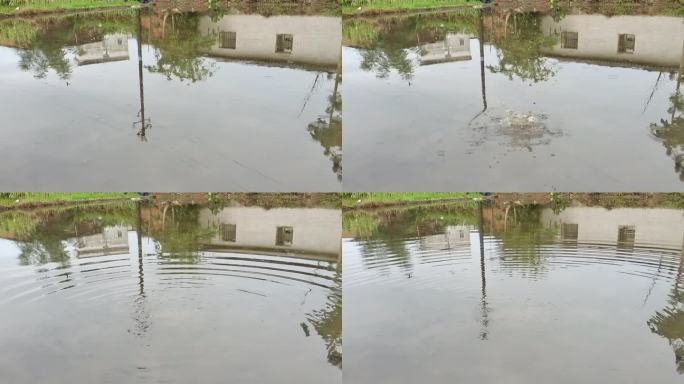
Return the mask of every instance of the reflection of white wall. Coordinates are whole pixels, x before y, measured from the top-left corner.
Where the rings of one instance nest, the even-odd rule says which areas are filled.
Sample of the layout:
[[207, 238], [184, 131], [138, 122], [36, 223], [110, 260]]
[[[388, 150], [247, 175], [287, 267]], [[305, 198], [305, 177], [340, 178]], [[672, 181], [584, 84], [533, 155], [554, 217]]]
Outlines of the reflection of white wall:
[[[559, 34], [563, 31], [578, 33], [578, 49], [564, 49], [559, 42], [549, 53], [560, 56], [595, 60], [626, 61], [647, 65], [673, 67], [678, 67], [682, 58], [682, 54], [684, 38], [684, 18], [661, 16], [618, 16], [608, 17], [600, 15], [570, 15], [557, 22], [550, 16], [545, 16], [541, 24], [542, 32], [547, 35]], [[635, 48], [634, 53], [618, 53], [618, 34], [630, 34], [635, 35]]]
[[420, 238], [420, 244], [422, 249], [429, 250], [439, 250], [456, 248], [460, 247], [464, 247], [468, 248], [470, 245], [470, 227], [465, 225], [455, 225], [446, 227], [445, 232], [441, 234], [426, 236]]
[[587, 207], [573, 207], [565, 210], [556, 216], [551, 209], [545, 209], [542, 213], [541, 219], [543, 224], [550, 226], [559, 225], [563, 223], [578, 224], [578, 242], [617, 244], [619, 226], [625, 225], [630, 226], [635, 226], [635, 245], [654, 245], [660, 247], [676, 249], [682, 248], [684, 239], [684, 212], [676, 209], [623, 208], [608, 210], [603, 208]]
[[[210, 244], [223, 246], [259, 250], [290, 251], [302, 253], [338, 255], [341, 247], [341, 211], [333, 209], [307, 208], [277, 208], [268, 210], [258, 207], [230, 207], [222, 210], [214, 216], [209, 209], [202, 210], [200, 214], [200, 224], [205, 227], [214, 226], [221, 224], [236, 224], [236, 242], [222, 241], [219, 234], [210, 240]], [[278, 226], [288, 226], [293, 228], [293, 238], [292, 245], [286, 246], [276, 245], [276, 232]]]
[[470, 38], [468, 35], [460, 33], [447, 33], [445, 40], [433, 43], [425, 44], [421, 45], [421, 65], [431, 64], [445, 62], [465, 60], [469, 60], [472, 58], [470, 52]]
[[[341, 58], [341, 18], [337, 17], [315, 16], [280, 16], [266, 17], [258, 15], [227, 15], [214, 23], [209, 16], [202, 17], [199, 26], [200, 31], [203, 35], [214, 34], [221, 32], [236, 32], [236, 49], [225, 49], [219, 48], [218, 38], [210, 52], [213, 55], [231, 58], [253, 60], [279, 61], [326, 66], [336, 66]], [[276, 38], [278, 34], [293, 34], [293, 47], [291, 53], [276, 53]]]
[[76, 240], [75, 248], [79, 257], [86, 257], [103, 255], [115, 253], [127, 253], [129, 248], [128, 243], [128, 228], [125, 226], [110, 226], [104, 228], [102, 232], [98, 234], [78, 237]]
[[99, 42], [84, 44], [77, 46], [76, 62], [80, 65], [84, 65], [123, 60], [129, 60], [128, 47], [128, 37], [124, 34], [118, 33], [105, 35], [104, 39]]

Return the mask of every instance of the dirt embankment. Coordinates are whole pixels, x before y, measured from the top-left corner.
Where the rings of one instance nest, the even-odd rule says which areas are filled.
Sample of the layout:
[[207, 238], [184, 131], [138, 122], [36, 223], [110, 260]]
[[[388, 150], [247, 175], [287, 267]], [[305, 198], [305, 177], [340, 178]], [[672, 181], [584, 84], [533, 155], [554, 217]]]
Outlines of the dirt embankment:
[[186, 193], [165, 193], [142, 193], [125, 197], [82, 200], [76, 201], [20, 201], [14, 204], [0, 205], [0, 211], [54, 207], [62, 207], [80, 205], [94, 205], [133, 199], [141, 199], [150, 201], [155, 205], [214, 204], [218, 206], [234, 203], [246, 206], [259, 206], [267, 208], [288, 207], [302, 207], [341, 208], [341, 203], [338, 193], [206, 193], [202, 192]]
[[0, 19], [13, 18], [27, 18], [51, 15], [64, 15], [77, 13], [98, 12], [113, 10], [117, 10], [128, 9], [134, 7], [139, 7], [144, 8], [148, 6], [142, 4], [138, 5], [138, 2], [131, 2], [131, 5], [121, 5], [99, 6], [81, 8], [61, 9], [40, 9], [20, 8], [17, 10], [10, 12], [4, 12], [0, 11]]
[[424, 205], [435, 205], [471, 201], [473, 198], [465, 197], [463, 198], [447, 198], [441, 199], [419, 200], [407, 201], [409, 200], [387, 201], [360, 201], [352, 205], [343, 205], [343, 209], [347, 210], [368, 209], [372, 209], [403, 206]]
[[228, 193], [224, 192], [216, 193], [198, 193], [151, 193], [147, 198], [159, 203], [190, 204], [207, 204], [214, 203], [218, 204], [234, 202], [246, 206], [253, 206], [258, 205], [266, 208], [287, 207], [311, 207], [340, 208], [341, 205], [338, 193]]
[[12, 210], [24, 210], [40, 208], [64, 206], [83, 205], [93, 205], [127, 200], [131, 197], [123, 197], [119, 198], [92, 199], [84, 200], [62, 201], [18, 201], [17, 203], [9, 205], [5, 204], [0, 204], [0, 212]]
[[494, 200], [497, 204], [504, 205], [513, 203], [525, 205], [534, 204], [550, 204], [563, 201], [569, 203], [573, 202], [588, 206], [599, 206], [608, 208], [629, 207], [684, 207], [684, 194], [678, 193], [554, 193], [554, 197], [549, 193], [500, 193], [494, 195]]
[[366, 8], [361, 7], [358, 9], [351, 12], [344, 12], [343, 17], [374, 17], [387, 15], [391, 15], [413, 13], [442, 12], [446, 11], [473, 7], [472, 3], [462, 5], [440, 6], [433, 7], [417, 8], [380, 9]]

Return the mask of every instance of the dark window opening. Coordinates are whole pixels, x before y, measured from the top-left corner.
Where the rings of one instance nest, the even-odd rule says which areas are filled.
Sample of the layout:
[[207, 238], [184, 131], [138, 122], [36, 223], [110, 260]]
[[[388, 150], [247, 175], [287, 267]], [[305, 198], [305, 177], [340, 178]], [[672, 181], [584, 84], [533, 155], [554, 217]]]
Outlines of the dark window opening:
[[561, 32], [561, 48], [570, 49], [578, 49], [578, 33], [576, 32]]
[[220, 32], [219, 35], [219, 48], [226, 49], [236, 49], [236, 32]]
[[564, 223], [563, 223], [561, 227], [561, 239], [564, 240], [568, 240], [577, 241], [578, 239], [578, 224]]
[[618, 53], [628, 53], [633, 54], [635, 49], [635, 35], [629, 34], [620, 34], [618, 44]]
[[277, 227], [276, 245], [287, 246], [291, 246], [293, 241], [293, 227], [287, 226], [283, 226], [281, 227]]
[[276, 53], [292, 53], [293, 47], [293, 35], [289, 34], [278, 34], [276, 41]]
[[632, 247], [635, 242], [635, 226], [630, 226], [625, 225], [619, 226], [618, 235], [618, 245], [623, 246], [627, 246]]
[[220, 236], [222, 241], [233, 242], [237, 241], [236, 240], [236, 225], [234, 224], [220, 224], [219, 226], [219, 230]]

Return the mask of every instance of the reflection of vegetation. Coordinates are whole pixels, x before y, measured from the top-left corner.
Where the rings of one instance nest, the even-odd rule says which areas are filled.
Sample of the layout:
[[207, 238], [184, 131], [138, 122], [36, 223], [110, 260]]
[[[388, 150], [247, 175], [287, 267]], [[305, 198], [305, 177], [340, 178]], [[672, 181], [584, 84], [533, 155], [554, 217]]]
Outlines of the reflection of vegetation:
[[[169, 80], [176, 78], [182, 81], [187, 80], [194, 83], [212, 77], [215, 70], [213, 64], [202, 56], [214, 43], [216, 37], [212, 34], [206, 35], [200, 34], [198, 28], [200, 15], [196, 13], [188, 13], [180, 14], [170, 13], [162, 16], [162, 35], [153, 39], [152, 43], [157, 49], [155, 54], [157, 63], [146, 67], [150, 72], [163, 74]], [[169, 25], [167, 25], [167, 18], [170, 18]]]
[[343, 26], [343, 37], [345, 44], [361, 47], [368, 48], [372, 47], [378, 39], [380, 31], [373, 23], [365, 19], [352, 18], [344, 21]]
[[197, 205], [177, 205], [170, 203], [164, 205], [162, 209], [156, 212], [158, 217], [154, 218], [150, 217], [151, 220], [156, 220], [157, 225], [152, 226], [150, 235], [154, 237], [157, 241], [157, 251], [160, 257], [168, 259], [173, 262], [181, 261], [184, 263], [196, 263], [204, 241], [208, 240], [216, 234], [216, 227], [203, 227], [199, 225], [199, 215], [201, 207]]
[[307, 320], [314, 328], [324, 341], [326, 345], [328, 362], [338, 368], [342, 368], [342, 299], [341, 276], [340, 266], [339, 265], [334, 279], [335, 287], [331, 289], [330, 293], [327, 298], [325, 308], [313, 311], [306, 316]]
[[[543, 50], [552, 48], [557, 42], [557, 36], [547, 36], [542, 33], [540, 26], [540, 14], [514, 14], [510, 17], [515, 18], [514, 27], [509, 30], [507, 25], [502, 36], [494, 36], [493, 41], [499, 50], [497, 51], [498, 61], [497, 65], [491, 65], [487, 68], [494, 73], [500, 73], [505, 75], [510, 79], [517, 77], [525, 81], [539, 82], [547, 80], [555, 75], [554, 69], [547, 66], [547, 61], [542, 54]], [[508, 16], [505, 21], [508, 22]]]
[[[356, 238], [366, 240], [360, 242], [362, 256], [368, 269], [375, 269], [388, 270], [390, 265], [396, 265], [403, 270], [409, 272], [413, 269], [412, 254], [408, 247], [406, 239], [418, 236], [426, 236], [445, 233], [446, 227], [456, 225], [475, 225], [477, 221], [477, 204], [473, 202], [463, 202], [465, 203], [436, 206], [420, 206], [408, 208], [345, 212], [343, 218], [343, 230]], [[392, 259], [393, 263], [375, 263], [374, 259], [379, 256]]]
[[[466, 9], [455, 12], [424, 14], [384, 18], [375, 20], [347, 20], [343, 25], [344, 44], [360, 48], [362, 59], [361, 68], [368, 71], [374, 71], [379, 78], [386, 78], [394, 69], [403, 79], [411, 80], [417, 61], [411, 57], [411, 53], [420, 54], [420, 45], [444, 40], [447, 32], [458, 32], [474, 35], [478, 35], [479, 15], [477, 10]], [[556, 73], [548, 65], [541, 51], [551, 48], [557, 41], [557, 36], [545, 36], [540, 29], [540, 14], [512, 14], [501, 20], [503, 33], [494, 32], [491, 40], [498, 48], [498, 64], [488, 66], [489, 70], [495, 73], [501, 73], [511, 78], [515, 77], [536, 82], [547, 80]], [[513, 18], [514, 22], [509, 27], [508, 18]]]
[[408, 80], [412, 79], [415, 64], [409, 56], [409, 51], [400, 47], [386, 46], [382, 48], [378, 47], [374, 49], [361, 51], [362, 58], [361, 69], [374, 72], [378, 78], [387, 78], [392, 70], [396, 70], [403, 79]]
[[[0, 235], [17, 240], [21, 250], [20, 261], [23, 265], [39, 265], [52, 262], [67, 263], [69, 258], [65, 250], [66, 240], [103, 232], [104, 227], [119, 225], [136, 226], [137, 216], [134, 209], [134, 203], [129, 200], [119, 203], [71, 207], [62, 207], [46, 210], [20, 211], [10, 211], [0, 214]], [[202, 243], [216, 234], [216, 227], [201, 227], [198, 220], [201, 205], [184, 205], [165, 203], [159, 208], [147, 204], [143, 210], [146, 214], [141, 225], [143, 232], [147, 232], [157, 240], [157, 250], [162, 258], [189, 263], [195, 263]]]
[[378, 230], [379, 224], [376, 217], [364, 211], [352, 211], [344, 213], [343, 217], [343, 230], [357, 238], [368, 239], [373, 237]]
[[22, 46], [24, 47], [29, 45], [34, 41], [37, 31], [31, 23], [23, 19], [8, 19], [0, 21], [0, 42], [6, 42], [11, 43], [17, 46]]
[[552, 191], [549, 195], [552, 210], [557, 214], [563, 211], [568, 208], [571, 203], [571, 198], [566, 197], [564, 194], [560, 194]]
[[50, 263], [68, 264], [69, 257], [65, 249], [65, 240], [79, 236], [86, 232], [101, 231], [105, 226], [123, 224], [132, 224], [134, 220], [132, 208], [128, 201], [123, 203], [95, 206], [74, 207], [32, 211], [10, 211], [0, 215], [0, 231], [3, 235], [17, 240], [20, 251], [19, 260], [22, 265], [39, 265]]
[[67, 58], [67, 50], [63, 48], [61, 44], [52, 44], [55, 42], [48, 39], [40, 39], [32, 44], [30, 48], [19, 51], [19, 55], [20, 59], [19, 66], [22, 70], [32, 72], [36, 78], [42, 79], [47, 77], [50, 69], [54, 70], [60, 79], [65, 80], [70, 78], [71, 72], [71, 67]]
[[105, 34], [119, 32], [129, 32], [133, 30], [133, 14], [129, 11], [84, 14], [26, 20], [15, 20], [11, 19], [0, 21], [0, 40], [6, 44], [17, 47], [20, 59], [19, 65], [22, 70], [32, 72], [36, 78], [45, 78], [52, 69], [63, 80], [69, 79], [72, 71], [69, 55], [75, 53], [75, 47], [79, 44], [102, 40]]
[[343, 230], [356, 238], [372, 239], [397, 239], [442, 233], [447, 226], [456, 225], [474, 225], [478, 222], [477, 211], [477, 202], [467, 201], [456, 204], [418, 206], [389, 209], [369, 210], [354, 210], [345, 212], [343, 216]]
[[[134, 33], [137, 27], [133, 11], [124, 11], [81, 14], [37, 19], [28, 21], [12, 20], [0, 21], [0, 41], [19, 48], [20, 64], [21, 69], [33, 72], [36, 77], [45, 78], [51, 69], [62, 79], [69, 79], [72, 71], [70, 55], [75, 54], [78, 45], [104, 40], [105, 34], [118, 33]], [[178, 13], [158, 14], [145, 12], [149, 22], [161, 21], [160, 34], [151, 33], [151, 25], [146, 26], [149, 36], [143, 36], [144, 41], [149, 41], [155, 48], [156, 63], [146, 67], [150, 72], [162, 74], [170, 80], [174, 78], [184, 81], [196, 82], [213, 76], [214, 66], [202, 56], [216, 40], [214, 35], [203, 36], [199, 33], [198, 26], [200, 15], [196, 13]]]
[[494, 236], [500, 239], [502, 248], [507, 252], [502, 252], [501, 263], [504, 267], [519, 269], [526, 275], [537, 275], [545, 270], [545, 258], [539, 246], [555, 241], [558, 229], [543, 226], [540, 219], [543, 207], [539, 205], [510, 205], [506, 210], [503, 227], [499, 227], [493, 231]]
[[675, 170], [679, 175], [680, 180], [684, 181], [684, 96], [680, 91], [682, 76], [681, 72], [678, 76], [676, 91], [670, 98], [671, 105], [668, 109], [669, 121], [667, 118], [661, 119], [660, 123], [653, 123], [650, 128], [655, 137], [661, 140], [666, 150], [667, 155], [673, 159], [675, 164]]
[[375, 72], [376, 76], [380, 78], [387, 78], [392, 71], [396, 71], [403, 79], [408, 80], [412, 79], [415, 68], [418, 64], [417, 58], [413, 58], [412, 54], [420, 54], [420, 44], [429, 43], [444, 40], [447, 32], [455, 31], [460, 32], [475, 33], [477, 24], [477, 12], [470, 9], [465, 9], [454, 12], [435, 14], [423, 14], [384, 18], [372, 20], [346, 20], [343, 27], [344, 44], [359, 47], [362, 58], [361, 66], [363, 70]]
[[342, 178], [342, 154], [341, 150], [342, 140], [342, 119], [341, 115], [342, 105], [342, 99], [338, 89], [341, 79], [341, 75], [339, 71], [335, 75], [335, 84], [332, 95], [328, 97], [329, 104], [326, 109], [326, 115], [309, 124], [307, 128], [312, 138], [317, 141], [323, 146], [325, 156], [329, 157], [333, 164], [332, 169], [340, 182]]
[[681, 258], [684, 258], [683, 254], [680, 259], [678, 271], [674, 283], [673, 288], [669, 296], [668, 306], [662, 310], [657, 312], [647, 323], [651, 331], [667, 339], [675, 354], [676, 369], [680, 374], [684, 374], [684, 280], [684, 262]]

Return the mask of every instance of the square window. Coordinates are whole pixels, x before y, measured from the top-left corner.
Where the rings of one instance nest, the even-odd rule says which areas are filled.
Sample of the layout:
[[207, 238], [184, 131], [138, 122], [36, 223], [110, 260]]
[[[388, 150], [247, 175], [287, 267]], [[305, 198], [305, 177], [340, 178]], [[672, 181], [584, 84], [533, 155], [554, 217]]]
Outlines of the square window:
[[561, 238], [562, 240], [566, 240], [577, 241], [578, 239], [578, 224], [564, 223], [563, 223], [561, 227]]
[[222, 241], [233, 242], [237, 241], [236, 240], [236, 225], [234, 224], [223, 224], [223, 223], [219, 225], [219, 231], [220, 237]]
[[236, 49], [236, 32], [224, 31], [220, 32], [219, 33], [219, 48], [226, 49]]
[[276, 241], [276, 245], [285, 246], [291, 246], [293, 241], [293, 227], [287, 226], [279, 226], [277, 228]]
[[633, 54], [635, 49], [635, 35], [631, 34], [620, 34], [618, 41], [618, 53], [626, 53]]
[[570, 49], [578, 49], [578, 33], [576, 32], [561, 32], [561, 48]]
[[626, 245], [633, 246], [635, 242], [635, 226], [630, 226], [625, 225], [619, 226], [618, 235], [618, 243], [623, 246]]
[[277, 34], [276, 45], [276, 52], [279, 53], [288, 53], [286, 54], [292, 53], [293, 47], [293, 34]]

